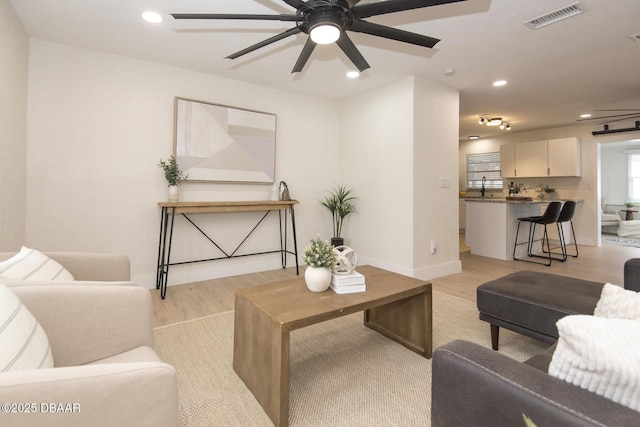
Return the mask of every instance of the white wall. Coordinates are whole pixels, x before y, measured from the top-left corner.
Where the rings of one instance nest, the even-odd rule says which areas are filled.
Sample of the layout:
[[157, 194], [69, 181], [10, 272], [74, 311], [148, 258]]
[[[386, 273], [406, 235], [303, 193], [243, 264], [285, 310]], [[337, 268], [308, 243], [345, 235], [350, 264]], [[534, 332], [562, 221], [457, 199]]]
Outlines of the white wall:
[[[437, 84], [425, 79], [416, 78], [415, 117], [415, 132], [413, 157], [414, 179], [413, 187], [414, 213], [414, 269], [416, 277], [427, 279], [462, 271], [459, 259], [458, 185], [459, 91], [449, 87]], [[430, 253], [430, 244], [433, 240], [437, 243], [437, 251], [434, 255]]]
[[[70, 250], [126, 253], [131, 259], [133, 280], [150, 287], [154, 285], [160, 214], [157, 202], [167, 199], [166, 183], [157, 163], [171, 154], [173, 149], [173, 103], [176, 96], [277, 114], [276, 180], [286, 180], [293, 198], [301, 200], [296, 209], [299, 250], [318, 232], [329, 238], [331, 226], [317, 200], [331, 187], [340, 167], [336, 154], [339, 150], [338, 124], [338, 110], [335, 103], [152, 63], [31, 39], [30, 46], [28, 119], [26, 244], [45, 250]], [[277, 254], [171, 268], [169, 284], [278, 268], [279, 256]], [[268, 200], [271, 185], [189, 183], [182, 186], [182, 200]], [[211, 246], [182, 221], [177, 221], [172, 261], [180, 261], [193, 256], [210, 256]], [[206, 230], [220, 233], [228, 248], [239, 242], [243, 236], [231, 236], [231, 231], [253, 224], [254, 216], [224, 214], [219, 216], [200, 216]], [[248, 242], [248, 250], [261, 250], [269, 242], [272, 250], [277, 247], [277, 217], [273, 217], [256, 237]], [[309, 120], [329, 125], [308, 127]]]
[[[342, 176], [345, 184], [353, 187], [359, 197], [357, 218], [350, 218], [345, 230], [347, 241], [359, 255], [359, 260], [404, 274], [426, 279], [460, 271], [457, 230], [458, 226], [457, 184], [458, 92], [419, 78], [411, 77], [345, 101], [341, 104]], [[440, 253], [433, 256], [427, 253], [429, 240], [438, 240]], [[446, 176], [451, 178], [451, 188], [438, 189], [438, 178]]]
[[26, 136], [28, 53], [28, 37], [8, 0], [0, 0], [0, 200], [0, 251], [17, 251], [24, 242], [25, 237], [26, 189]]

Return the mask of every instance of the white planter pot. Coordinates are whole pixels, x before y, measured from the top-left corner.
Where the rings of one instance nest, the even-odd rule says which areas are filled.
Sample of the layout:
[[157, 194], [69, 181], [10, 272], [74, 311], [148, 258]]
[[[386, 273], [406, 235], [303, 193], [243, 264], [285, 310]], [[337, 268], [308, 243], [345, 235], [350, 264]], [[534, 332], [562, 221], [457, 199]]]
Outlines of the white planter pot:
[[172, 203], [175, 203], [179, 201], [179, 197], [178, 186], [169, 186], [168, 189], [168, 201]]
[[332, 273], [330, 269], [325, 267], [318, 267], [316, 268], [307, 266], [305, 273], [305, 282], [309, 290], [313, 292], [324, 292], [329, 288], [332, 276]]

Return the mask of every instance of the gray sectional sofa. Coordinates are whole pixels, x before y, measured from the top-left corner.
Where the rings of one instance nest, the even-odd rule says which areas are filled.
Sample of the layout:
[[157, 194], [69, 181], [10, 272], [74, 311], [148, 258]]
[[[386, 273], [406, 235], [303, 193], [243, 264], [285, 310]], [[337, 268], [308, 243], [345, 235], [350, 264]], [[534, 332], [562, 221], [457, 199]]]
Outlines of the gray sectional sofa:
[[[525, 426], [524, 415], [539, 427], [556, 426], [640, 426], [640, 412], [634, 410], [591, 392], [549, 375], [547, 371], [555, 345], [524, 362], [518, 362], [498, 352], [470, 342], [456, 340], [438, 348], [433, 354], [432, 407], [432, 427], [461, 426]], [[624, 283], [626, 289], [640, 290], [640, 259], [631, 259], [625, 264]], [[528, 329], [513, 327], [506, 321], [499, 325], [539, 338]], [[552, 331], [543, 338], [552, 338]]]

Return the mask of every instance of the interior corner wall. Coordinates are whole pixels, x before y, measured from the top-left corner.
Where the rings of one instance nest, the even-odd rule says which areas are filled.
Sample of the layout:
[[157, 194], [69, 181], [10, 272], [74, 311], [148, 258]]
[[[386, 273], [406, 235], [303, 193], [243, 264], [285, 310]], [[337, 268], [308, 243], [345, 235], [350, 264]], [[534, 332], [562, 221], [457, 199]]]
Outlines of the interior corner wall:
[[[458, 248], [457, 152], [458, 138], [458, 92], [417, 77], [409, 77], [397, 82], [341, 102], [341, 171], [340, 182], [353, 188], [358, 198], [358, 213], [348, 219], [345, 228], [345, 242], [358, 253], [359, 263], [367, 263], [406, 275], [426, 279], [460, 271]], [[440, 253], [434, 256], [428, 255], [428, 248], [423, 243], [430, 239], [438, 240]], [[450, 189], [438, 189], [439, 177], [450, 177]]]
[[27, 93], [28, 55], [28, 37], [9, 0], [0, 0], [0, 169], [0, 195], [2, 202], [0, 206], [0, 251], [18, 251], [25, 241], [26, 189], [26, 147]]
[[[463, 269], [459, 260], [458, 189], [459, 91], [423, 78], [415, 77], [415, 112], [414, 158], [413, 208], [414, 226], [413, 259], [414, 277], [426, 280], [459, 272]], [[431, 250], [432, 241], [437, 246], [434, 254]]]
[[346, 244], [358, 254], [358, 264], [369, 264], [411, 276], [413, 272], [413, 189], [414, 87], [412, 77], [400, 81], [341, 102], [341, 175], [335, 180], [352, 188], [357, 198], [357, 213], [346, 219], [343, 231]]
[[[335, 153], [339, 152], [338, 108], [335, 102], [115, 55], [31, 39], [29, 59], [27, 138], [27, 174], [28, 178], [26, 236], [27, 244], [42, 250], [63, 250], [124, 253], [130, 257], [133, 280], [147, 287], [154, 287], [157, 264], [160, 210], [156, 203], [167, 200], [167, 184], [157, 163], [173, 153], [174, 97], [178, 96], [224, 105], [277, 114], [276, 155], [276, 182], [286, 180], [293, 198], [300, 201], [295, 210], [299, 253], [316, 233], [329, 234], [332, 226], [318, 201], [340, 172]], [[169, 285], [280, 268], [280, 255], [269, 254], [172, 267], [169, 276]], [[181, 201], [224, 200], [268, 200], [272, 186], [262, 184], [186, 183], [181, 186]], [[213, 246], [178, 216], [173, 241], [172, 262], [220, 255]], [[198, 215], [197, 222], [206, 230], [220, 232], [224, 249], [233, 248], [245, 236], [231, 235], [236, 229], [250, 230], [255, 218], [250, 214]], [[279, 248], [278, 217], [271, 215], [242, 248], [242, 253]], [[307, 129], [309, 117], [327, 125]], [[288, 257], [288, 267], [294, 264], [292, 257]]]

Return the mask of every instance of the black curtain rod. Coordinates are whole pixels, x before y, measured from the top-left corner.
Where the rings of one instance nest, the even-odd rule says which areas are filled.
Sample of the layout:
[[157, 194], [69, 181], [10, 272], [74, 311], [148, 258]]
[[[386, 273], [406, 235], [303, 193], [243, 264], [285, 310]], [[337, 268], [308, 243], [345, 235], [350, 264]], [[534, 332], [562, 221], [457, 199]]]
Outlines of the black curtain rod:
[[593, 131], [592, 134], [594, 136], [599, 135], [603, 135], [617, 133], [631, 132], [636, 131], [640, 131], [640, 122], [636, 121], [636, 127], [619, 129], [608, 129], [608, 125], [605, 125], [605, 130], [601, 131]]

